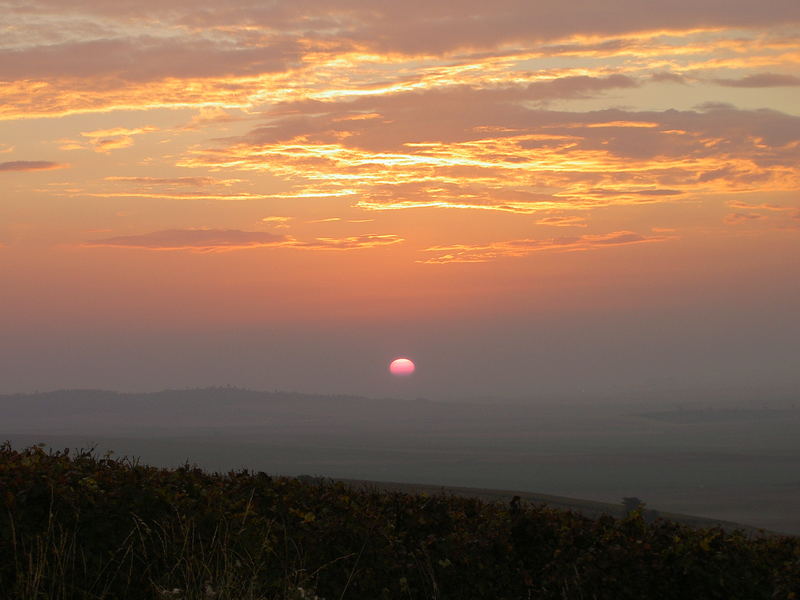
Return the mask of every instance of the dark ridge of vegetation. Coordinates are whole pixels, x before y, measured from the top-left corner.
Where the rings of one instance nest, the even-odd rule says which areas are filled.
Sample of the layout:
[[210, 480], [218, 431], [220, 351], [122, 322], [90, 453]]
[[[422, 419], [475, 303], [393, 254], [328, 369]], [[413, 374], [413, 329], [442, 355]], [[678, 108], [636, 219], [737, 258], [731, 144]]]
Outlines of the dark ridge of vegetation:
[[212, 475], [189, 465], [173, 470], [149, 467], [132, 460], [97, 456], [94, 451], [46, 452], [41, 446], [15, 452], [7, 442], [0, 451], [0, 597], [12, 599], [228, 599], [232, 600], [367, 599], [582, 599], [611, 600], [672, 599], [769, 600], [800, 598], [800, 538], [788, 537], [750, 537], [743, 532], [727, 533], [720, 528], [694, 529], [661, 519], [647, 524], [638, 510], [625, 519], [606, 517], [593, 520], [571, 512], [518, 502], [486, 503], [474, 498], [418, 495], [355, 488], [328, 480], [284, 478], [243, 471]]
[[[515, 496], [519, 496], [521, 501], [530, 504], [545, 505], [555, 509], [570, 511], [594, 519], [606, 516], [623, 517], [629, 514], [630, 506], [626, 505], [626, 500], [637, 500], [636, 505], [645, 521], [650, 522], [660, 518], [695, 528], [709, 528], [718, 527], [727, 532], [740, 531], [752, 536], [779, 536], [788, 534], [754, 527], [730, 521], [662, 511], [647, 508], [646, 503], [638, 498], [623, 498], [623, 504], [618, 504], [560, 496], [556, 496], [520, 490], [507, 490], [465, 487], [444, 486], [428, 484], [357, 480], [336, 478], [335, 480], [357, 488], [365, 487], [385, 491], [413, 494], [441, 495], [476, 498], [488, 503], [495, 502], [506, 502]], [[308, 477], [306, 474], [298, 477]]]

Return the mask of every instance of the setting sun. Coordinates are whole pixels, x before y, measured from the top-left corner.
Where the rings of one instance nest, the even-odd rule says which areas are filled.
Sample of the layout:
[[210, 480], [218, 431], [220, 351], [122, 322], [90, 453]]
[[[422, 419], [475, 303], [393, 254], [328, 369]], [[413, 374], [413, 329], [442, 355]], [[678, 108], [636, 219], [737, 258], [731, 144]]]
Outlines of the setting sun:
[[414, 362], [406, 358], [397, 358], [391, 362], [389, 369], [392, 374], [398, 376], [407, 376], [413, 374], [416, 368]]

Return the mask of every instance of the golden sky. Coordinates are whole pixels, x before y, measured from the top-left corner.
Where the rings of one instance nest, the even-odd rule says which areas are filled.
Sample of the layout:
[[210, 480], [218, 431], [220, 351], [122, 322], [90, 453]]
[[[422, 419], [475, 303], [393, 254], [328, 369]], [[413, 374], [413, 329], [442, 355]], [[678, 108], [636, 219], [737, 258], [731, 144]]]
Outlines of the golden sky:
[[[206, 0], [0, 0], [0, 273], [2, 277], [0, 367], [7, 390], [80, 385], [130, 388], [225, 383], [367, 393], [406, 393], [383, 383], [383, 363], [402, 353], [423, 357], [414, 393], [442, 394], [447, 390], [524, 394], [534, 384], [526, 356], [548, 366], [547, 390], [585, 371], [583, 387], [617, 381], [622, 373], [647, 371], [635, 381], [667, 380], [716, 385], [746, 379], [796, 385], [800, 216], [800, 7], [796, 0], [672, 0], [390, 2], [381, 0], [212, 1]], [[483, 378], [462, 373], [482, 345], [489, 352]], [[665, 345], [647, 362], [641, 345], [662, 335]], [[217, 349], [197, 356], [200, 345]]]

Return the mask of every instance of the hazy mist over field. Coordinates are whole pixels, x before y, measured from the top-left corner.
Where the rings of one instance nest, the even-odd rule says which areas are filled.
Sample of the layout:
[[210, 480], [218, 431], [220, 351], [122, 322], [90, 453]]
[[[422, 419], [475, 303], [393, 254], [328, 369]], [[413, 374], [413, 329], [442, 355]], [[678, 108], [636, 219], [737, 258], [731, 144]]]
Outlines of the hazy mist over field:
[[[64, 322], [41, 334], [25, 329], [7, 313], [0, 346], [0, 393], [68, 388], [99, 388], [136, 391], [231, 384], [256, 389], [276, 389], [325, 394], [355, 394], [459, 401], [472, 398], [523, 399], [534, 407], [540, 400], [555, 397], [593, 401], [606, 396], [623, 396], [654, 409], [678, 394], [713, 400], [733, 396], [755, 402], [798, 392], [797, 367], [800, 362], [800, 319], [796, 319], [800, 280], [794, 278], [781, 284], [798, 288], [789, 296], [766, 295], [763, 286], [736, 296], [743, 303], [751, 293], [755, 307], [728, 307], [720, 304], [660, 309], [647, 305], [627, 310], [574, 309], [562, 315], [549, 311], [510, 316], [419, 318], [388, 317], [385, 322], [343, 320], [335, 324], [315, 322], [209, 330], [206, 324], [193, 331], [154, 331], [144, 322], [140, 330], [128, 332], [120, 324]], [[418, 367], [412, 378], [398, 379], [388, 375], [388, 361], [400, 355], [412, 356]], [[796, 259], [788, 255], [781, 259], [787, 263]]]
[[795, 432], [800, 425], [800, 408], [792, 396], [754, 403], [737, 397], [701, 402], [691, 397], [674, 397], [657, 409], [630, 399], [603, 398], [595, 402], [481, 403], [439, 403], [428, 400], [375, 399], [350, 396], [316, 396], [219, 388], [142, 394], [124, 394], [83, 390], [0, 397], [4, 417], [0, 437], [20, 446], [43, 442], [57, 448], [95, 447], [163, 466], [177, 466], [187, 461], [218, 471], [244, 467], [272, 473], [527, 491], [618, 503], [626, 496], [640, 497], [653, 509], [722, 519], [789, 533], [800, 533], [796, 507], [800, 494], [800, 443]]

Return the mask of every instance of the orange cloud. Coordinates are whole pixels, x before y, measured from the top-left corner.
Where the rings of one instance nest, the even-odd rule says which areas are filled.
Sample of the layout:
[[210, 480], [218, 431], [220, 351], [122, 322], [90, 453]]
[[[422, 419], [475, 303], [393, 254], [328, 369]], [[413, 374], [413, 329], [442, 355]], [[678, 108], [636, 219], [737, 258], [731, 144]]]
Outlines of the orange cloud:
[[391, 234], [365, 234], [367, 235], [353, 236], [342, 238], [332, 238], [328, 237], [316, 238], [310, 241], [295, 241], [291, 245], [298, 248], [325, 250], [346, 250], [370, 248], [392, 245], [403, 242], [404, 238]]
[[723, 222], [729, 225], [740, 225], [748, 223], [762, 222], [767, 223], [778, 229], [789, 228], [793, 229], [797, 227], [800, 220], [800, 206], [794, 205], [782, 205], [767, 203], [754, 204], [740, 201], [732, 201], [727, 204], [736, 211], [724, 217]]
[[86, 132], [81, 132], [82, 136], [94, 139], [111, 137], [130, 136], [154, 132], [160, 130], [156, 127], [150, 126], [139, 128], [116, 128], [97, 130]]
[[270, 199], [276, 197], [275, 195], [264, 195], [245, 192], [233, 192], [226, 194], [216, 194], [185, 192], [161, 191], [153, 190], [155, 191], [109, 192], [90, 192], [78, 191], [70, 192], [70, 195], [79, 195], [92, 197], [109, 198], [145, 198], [158, 199], [204, 201], [240, 201], [263, 200]]
[[766, 203], [755, 204], [739, 201], [732, 201], [727, 204], [734, 208], [755, 211], [762, 211], [782, 213], [789, 212], [793, 212], [800, 210], [800, 206], [793, 206], [781, 205]]
[[230, 179], [222, 180], [212, 177], [179, 177], [165, 178], [153, 177], [131, 176], [111, 176], [103, 178], [107, 181], [137, 184], [147, 187], [164, 186], [170, 187], [179, 186], [187, 186], [198, 187], [222, 185], [227, 186], [242, 181], [237, 179]]
[[561, 227], [586, 227], [587, 224], [584, 218], [575, 216], [552, 216], [536, 220], [536, 225], [543, 225]]
[[394, 244], [404, 241], [399, 236], [387, 234], [371, 234], [342, 238], [317, 238], [305, 241], [298, 240], [289, 236], [263, 232], [232, 230], [202, 229], [171, 229], [136, 235], [118, 236], [85, 242], [81, 246], [94, 248], [101, 247], [110, 247], [159, 251], [187, 251], [205, 253], [214, 253], [277, 246], [313, 250], [349, 250], [370, 248]]
[[[89, 138], [90, 148], [96, 152], [104, 153], [132, 146], [134, 142], [132, 136], [158, 131], [157, 127], [147, 126], [147, 127], [131, 129], [125, 128], [116, 128], [84, 132], [80, 133], [84, 137]], [[76, 142], [72, 142], [72, 147], [68, 149], [74, 149], [74, 146], [81, 146]]]
[[289, 222], [293, 220], [293, 217], [285, 216], [269, 216], [267, 217], [263, 217], [261, 221], [270, 225], [276, 229], [289, 229], [290, 227]]
[[190, 120], [190, 122], [183, 126], [183, 129], [198, 129], [210, 125], [216, 125], [236, 122], [244, 119], [244, 117], [238, 117], [231, 114], [219, 106], [200, 106], [199, 113]]
[[427, 248], [425, 252], [437, 253], [434, 257], [418, 261], [428, 264], [467, 263], [486, 262], [500, 258], [525, 256], [532, 253], [546, 251], [584, 251], [607, 247], [668, 241], [675, 238], [664, 235], [645, 236], [630, 231], [619, 231], [606, 234], [591, 234], [573, 237], [563, 237], [540, 240], [532, 239], [523, 239], [499, 242], [483, 245], [466, 245], [438, 246]]
[[[537, 110], [518, 105], [516, 93], [464, 89], [450, 92], [413, 93], [395, 97], [361, 99], [346, 103], [296, 103], [287, 115], [230, 142], [228, 146], [194, 149], [177, 163], [181, 166], [270, 172], [292, 186], [291, 191], [274, 197], [354, 197], [354, 206], [369, 210], [391, 210], [417, 208], [453, 208], [490, 210], [525, 214], [564, 209], [588, 210], [602, 206], [681, 201], [689, 195], [758, 191], [790, 191], [800, 186], [800, 118], [771, 111], [743, 111], [719, 104], [692, 111], [641, 112], [610, 110], [583, 113]], [[342, 116], [370, 109], [385, 119], [343, 120]]]
[[258, 232], [234, 230], [192, 229], [172, 229], [137, 235], [117, 236], [83, 243], [83, 247], [111, 247], [141, 249], [160, 251], [174, 251], [187, 250], [197, 252], [221, 252], [270, 246], [281, 245], [288, 241], [287, 237], [265, 232]]
[[725, 216], [724, 223], [734, 225], [750, 222], [758, 220], [762, 220], [766, 218], [764, 215], [753, 213], [742, 213], [739, 212], [735, 213], [731, 213]]

